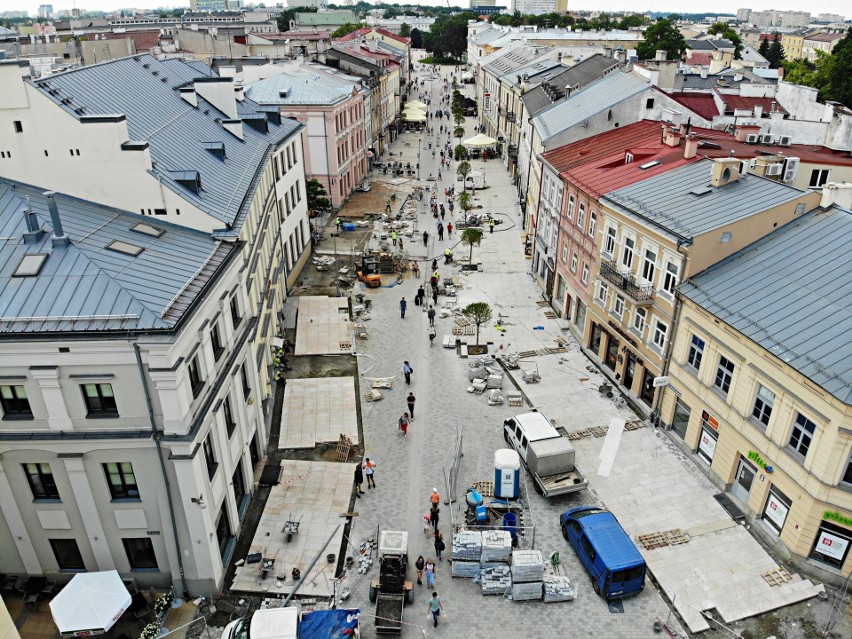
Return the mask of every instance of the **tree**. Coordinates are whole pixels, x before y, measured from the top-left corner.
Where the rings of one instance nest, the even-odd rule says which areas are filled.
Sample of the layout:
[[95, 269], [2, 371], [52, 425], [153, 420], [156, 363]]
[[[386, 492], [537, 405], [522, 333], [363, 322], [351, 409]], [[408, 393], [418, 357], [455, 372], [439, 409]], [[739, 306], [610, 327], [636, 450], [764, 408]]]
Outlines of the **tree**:
[[417, 28], [413, 28], [410, 33], [411, 43], [411, 47], [417, 49], [423, 48], [423, 35], [421, 31]]
[[464, 138], [465, 133], [465, 129], [461, 126], [456, 126], [453, 132], [454, 136], [458, 138], [460, 142], [463, 136]]
[[454, 159], [457, 161], [467, 160], [469, 156], [468, 150], [461, 144], [460, 144], [455, 147], [454, 152]]
[[769, 45], [767, 53], [765, 56], [770, 63], [770, 68], [777, 68], [785, 58], [785, 52], [780, 40], [779, 33], [775, 32], [771, 45]]
[[[491, 320], [492, 316], [492, 312], [491, 308], [487, 303], [481, 302], [476, 302], [468, 305], [462, 310], [463, 315], [476, 325], [476, 345], [479, 346], [479, 337], [481, 325]], [[465, 234], [469, 231], [475, 229], [466, 229]]]
[[346, 23], [334, 31], [330, 34], [331, 38], [339, 38], [345, 36], [366, 26], [366, 23], [358, 23], [354, 24], [350, 23]]
[[459, 195], [458, 200], [459, 208], [461, 209], [464, 215], [465, 224], [467, 222], [467, 218], [470, 211], [473, 207], [472, 197], [470, 193], [464, 191]]
[[472, 12], [465, 12], [453, 16], [443, 15], [435, 20], [430, 29], [429, 37], [427, 39], [427, 47], [435, 58], [439, 58], [448, 56], [460, 60], [463, 56], [467, 49], [467, 24], [469, 19], [477, 19]]
[[281, 32], [285, 32], [290, 30], [290, 21], [295, 19], [295, 13], [313, 13], [317, 12], [317, 7], [292, 7], [285, 10], [280, 14], [276, 18], [278, 30]]
[[639, 27], [643, 26], [646, 22], [646, 18], [642, 15], [638, 14], [632, 14], [623, 18], [617, 25], [619, 29], [627, 30], [631, 28]]
[[768, 60], [769, 60], [769, 53], [770, 43], [768, 38], [762, 38], [758, 50], [759, 54]]
[[672, 22], [667, 19], [660, 19], [645, 30], [643, 43], [638, 46], [637, 51], [638, 57], [642, 60], [653, 59], [657, 50], [664, 50], [669, 60], [679, 60], [688, 47], [682, 34]]
[[741, 52], [743, 47], [741, 39], [735, 30], [725, 23], [717, 22], [712, 25], [708, 30], [708, 33], [716, 35], [721, 35], [721, 37], [730, 41], [735, 45], [735, 59], [741, 59]]
[[469, 264], [472, 264], [472, 253], [474, 246], [478, 246], [481, 242], [483, 237], [483, 233], [482, 229], [476, 228], [466, 228], [462, 234], [461, 241], [463, 245], [470, 245]]
[[471, 172], [472, 168], [470, 163], [466, 161], [462, 161], [457, 166], [457, 173], [462, 176], [463, 186], [463, 191], [466, 191], [465, 185], [467, 175]]
[[852, 75], [850, 71], [852, 67], [852, 28], [850, 28], [843, 39], [838, 42], [833, 51], [834, 64], [829, 74], [830, 93], [832, 98], [852, 109]]
[[400, 30], [399, 35], [403, 37], [410, 37], [411, 32], [411, 28], [409, 24], [403, 22], [400, 27]]
[[315, 179], [306, 181], [307, 201], [308, 208], [315, 211], [323, 211], [329, 209], [331, 204], [329, 199], [326, 197], [327, 193], [321, 183]]

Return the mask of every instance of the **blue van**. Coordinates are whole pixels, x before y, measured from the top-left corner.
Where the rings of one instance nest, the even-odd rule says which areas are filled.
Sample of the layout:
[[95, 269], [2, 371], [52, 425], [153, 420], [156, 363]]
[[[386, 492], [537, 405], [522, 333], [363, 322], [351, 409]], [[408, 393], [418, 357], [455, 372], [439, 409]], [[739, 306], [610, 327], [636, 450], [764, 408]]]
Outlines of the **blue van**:
[[592, 579], [593, 587], [596, 593], [606, 599], [612, 599], [637, 594], [643, 590], [647, 565], [638, 550], [612, 513], [604, 509], [593, 506], [584, 506], [570, 509], [561, 515], [560, 522], [563, 535], [573, 547]]

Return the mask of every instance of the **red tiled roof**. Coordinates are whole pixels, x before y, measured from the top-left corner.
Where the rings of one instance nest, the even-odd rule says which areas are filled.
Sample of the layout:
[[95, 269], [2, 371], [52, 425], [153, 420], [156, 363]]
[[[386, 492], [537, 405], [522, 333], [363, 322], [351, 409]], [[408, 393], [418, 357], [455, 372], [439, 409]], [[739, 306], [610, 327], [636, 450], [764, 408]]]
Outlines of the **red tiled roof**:
[[386, 37], [388, 37], [403, 44], [407, 44], [411, 42], [411, 39], [406, 37], [401, 36], [383, 28], [376, 28], [375, 32]]
[[812, 35], [804, 37], [804, 41], [813, 41], [832, 42], [843, 38], [846, 35], [842, 33], [817, 33]]
[[711, 53], [703, 52], [694, 52], [690, 55], [684, 54], [684, 59], [688, 64], [699, 65], [709, 65], [713, 59]]
[[161, 35], [159, 29], [147, 30], [129, 31], [122, 33], [105, 33], [100, 36], [110, 40], [130, 38], [134, 41], [138, 53], [147, 51], [152, 48], [159, 46], [159, 43]]
[[354, 40], [372, 32], [373, 32], [401, 43], [407, 44], [410, 43], [410, 39], [400, 36], [382, 28], [363, 27], [348, 34], [335, 39], [336, 42], [346, 42]]
[[776, 111], [786, 113], [782, 106], [774, 99], [766, 97], [748, 97], [719, 93], [719, 96], [726, 106], [725, 113], [732, 112], [737, 109], [748, 109], [753, 110], [755, 106], [761, 106], [764, 113], [769, 113], [773, 107], [773, 102]]
[[666, 95], [703, 118], [710, 121], [716, 116], [720, 115], [719, 110], [715, 102], [712, 94], [708, 93], [682, 92], [677, 92], [673, 93], [667, 93]]
[[369, 27], [363, 27], [345, 35], [335, 38], [335, 42], [348, 42], [360, 38], [361, 36], [371, 32], [373, 30]]

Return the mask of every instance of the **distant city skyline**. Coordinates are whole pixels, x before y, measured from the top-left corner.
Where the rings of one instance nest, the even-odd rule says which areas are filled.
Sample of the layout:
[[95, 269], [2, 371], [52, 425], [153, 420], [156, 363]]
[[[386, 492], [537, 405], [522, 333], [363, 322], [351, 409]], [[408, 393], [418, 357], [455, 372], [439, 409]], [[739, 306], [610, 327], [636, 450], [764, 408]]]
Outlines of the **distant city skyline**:
[[[820, 0], [811, 7], [803, 8], [798, 0], [758, 0], [752, 1], [724, 0], [714, 3], [708, 2], [706, 8], [692, 8], [683, 0], [656, 0], [652, 3], [647, 0], [612, 0], [605, 9], [589, 0], [575, 3], [569, 0], [569, 10], [633, 11], [639, 13], [647, 11], [679, 13], [712, 12], [722, 14], [735, 14], [738, 8], [749, 8], [755, 11], [769, 10], [790, 11], [799, 11], [806, 10], [815, 16], [821, 13], [830, 13], [842, 15], [848, 18], [848, 0]], [[109, 11], [133, 8], [145, 10], [154, 10], [164, 6], [181, 7], [189, 7], [189, 1], [169, 3], [161, 0], [93, 0], [79, 0], [75, 5], [82, 9], [96, 11]], [[55, 2], [35, 2], [29, 0], [16, 6], [14, 0], [5, 0], [3, 11], [26, 10], [31, 17], [36, 17], [40, 4], [52, 4], [55, 12], [74, 9], [74, 1], [62, 0]], [[419, 4], [431, 6], [446, 6], [446, 0], [421, 0]], [[465, 7], [467, 3], [449, 1], [451, 5]], [[273, 6], [278, 2], [273, 1], [266, 4]]]

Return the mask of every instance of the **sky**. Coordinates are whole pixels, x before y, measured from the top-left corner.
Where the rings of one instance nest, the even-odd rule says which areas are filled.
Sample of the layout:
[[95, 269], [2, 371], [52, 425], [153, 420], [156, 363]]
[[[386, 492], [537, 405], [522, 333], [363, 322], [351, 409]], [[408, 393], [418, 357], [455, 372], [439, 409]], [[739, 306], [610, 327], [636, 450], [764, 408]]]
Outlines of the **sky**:
[[[569, 0], [569, 10], [601, 10], [642, 12], [648, 10], [663, 12], [712, 12], [735, 14], [739, 7], [748, 7], [755, 11], [768, 9], [787, 10], [808, 10], [815, 16], [820, 13], [835, 13], [852, 17], [849, 0], [815, 0], [803, 6], [800, 0], [711, 0], [700, 3], [690, 0], [609, 0], [599, 3], [589, 0]], [[189, 1], [165, 0], [77, 0], [76, 4], [79, 8], [94, 10], [110, 10], [131, 7], [142, 9], [153, 9], [163, 6], [189, 6]], [[55, 11], [74, 8], [74, 0], [0, 0], [0, 8], [7, 10], [28, 10], [31, 16], [36, 15], [38, 6], [43, 3], [53, 5]], [[428, 5], [446, 4], [440, 0], [423, 0], [421, 4]], [[458, 0], [449, 0], [453, 6], [467, 6], [469, 2]], [[266, 2], [271, 5], [277, 4], [277, 0]]]

